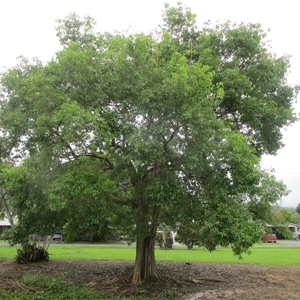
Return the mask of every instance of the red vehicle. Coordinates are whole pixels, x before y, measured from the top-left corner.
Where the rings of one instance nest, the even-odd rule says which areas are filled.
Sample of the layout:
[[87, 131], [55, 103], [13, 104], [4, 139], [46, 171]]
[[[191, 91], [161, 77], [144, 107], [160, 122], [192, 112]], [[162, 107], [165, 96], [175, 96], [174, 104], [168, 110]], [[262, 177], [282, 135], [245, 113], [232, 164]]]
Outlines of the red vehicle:
[[266, 242], [270, 243], [272, 242], [276, 243], [277, 241], [277, 239], [276, 234], [265, 234], [262, 239], [262, 241], [266, 243]]

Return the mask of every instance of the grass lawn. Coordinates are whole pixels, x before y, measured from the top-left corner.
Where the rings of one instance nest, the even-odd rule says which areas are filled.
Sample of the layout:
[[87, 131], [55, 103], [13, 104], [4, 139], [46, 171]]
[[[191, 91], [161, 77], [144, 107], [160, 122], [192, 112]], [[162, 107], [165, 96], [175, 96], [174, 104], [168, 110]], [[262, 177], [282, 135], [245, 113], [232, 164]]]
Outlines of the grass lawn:
[[[179, 246], [175, 246], [173, 250], [156, 250], [156, 259], [159, 260], [184, 261], [199, 262], [212, 262], [235, 263], [248, 263], [255, 264], [278, 265], [300, 265], [299, 255], [300, 253], [300, 249], [296, 247], [284, 247], [279, 244], [259, 244], [251, 249], [251, 255], [244, 254], [241, 260], [238, 257], [234, 256], [230, 248], [217, 248], [217, 250], [210, 253], [209, 251], [202, 249], [195, 248], [194, 250], [188, 250], [184, 247]], [[121, 260], [135, 260], [135, 247], [123, 245], [93, 245], [71, 244], [60, 244], [58, 245], [51, 245], [49, 249], [50, 259], [61, 259], [65, 260], [86, 259]], [[16, 249], [6, 246], [0, 246], [0, 259], [11, 259], [15, 257], [16, 253]]]

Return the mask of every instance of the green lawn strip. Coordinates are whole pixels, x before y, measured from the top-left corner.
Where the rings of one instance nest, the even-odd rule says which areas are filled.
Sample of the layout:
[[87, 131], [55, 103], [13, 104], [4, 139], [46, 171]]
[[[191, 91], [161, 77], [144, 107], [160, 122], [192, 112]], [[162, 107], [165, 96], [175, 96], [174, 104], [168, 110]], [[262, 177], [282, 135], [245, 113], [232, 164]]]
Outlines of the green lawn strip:
[[[234, 256], [230, 248], [217, 248], [217, 250], [210, 253], [209, 251], [197, 248], [193, 250], [182, 249], [164, 250], [156, 249], [156, 259], [165, 261], [167, 260], [174, 261], [207, 262], [240, 263], [262, 264], [271, 265], [299, 265], [300, 248], [284, 247], [279, 246], [261, 247], [255, 247], [251, 249], [251, 255], [244, 254], [241, 260], [238, 257]], [[68, 245], [54, 245], [49, 248], [50, 259], [72, 260], [83, 259], [110, 260], [128, 260], [133, 261], [135, 258], [135, 248], [131, 246], [106, 247], [100, 246]], [[5, 259], [11, 259], [15, 257], [16, 253], [15, 248], [10, 248], [7, 246], [0, 246], [0, 258]]]
[[251, 255], [243, 254], [241, 259], [233, 255], [231, 249], [227, 248], [218, 248], [216, 251], [210, 252], [206, 250], [178, 250], [156, 251], [156, 256], [157, 260], [170, 260], [175, 261], [198, 262], [210, 262], [233, 263], [249, 263], [253, 264], [276, 265], [300, 265], [299, 254], [300, 256], [300, 248], [255, 248], [251, 249]]
[[12, 247], [6, 246], [0, 246], [0, 259], [10, 259], [15, 257], [16, 255], [16, 249]]
[[54, 246], [49, 248], [50, 259], [65, 259], [69, 260], [76, 259], [91, 259], [114, 260], [135, 260], [135, 248], [131, 247], [124, 246], [118, 247], [105, 247], [97, 246], [99, 247], [91, 246], [87, 246], [68, 245], [64, 246]]

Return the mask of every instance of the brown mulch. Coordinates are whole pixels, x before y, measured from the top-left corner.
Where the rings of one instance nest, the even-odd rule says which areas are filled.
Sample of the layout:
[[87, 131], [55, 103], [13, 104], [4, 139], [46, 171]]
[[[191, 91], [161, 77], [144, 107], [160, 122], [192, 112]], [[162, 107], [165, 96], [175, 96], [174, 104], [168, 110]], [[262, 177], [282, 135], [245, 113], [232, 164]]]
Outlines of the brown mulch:
[[193, 300], [204, 299], [279, 299], [285, 300], [300, 299], [300, 267], [288, 267], [264, 266], [241, 264], [197, 263], [188, 264], [175, 262], [157, 262], [158, 267], [164, 279], [160, 281], [153, 280], [142, 286], [132, 285], [128, 279], [133, 268], [133, 262], [96, 260], [70, 261], [52, 260], [45, 262], [17, 265], [12, 261], [0, 260], [0, 289], [36, 291], [36, 288], [26, 286], [22, 280], [23, 275], [30, 274], [45, 276], [62, 277], [65, 283], [91, 287], [96, 290], [103, 291], [111, 295], [134, 296], [140, 296], [146, 299], [159, 299], [164, 296], [168, 299], [176, 298]]

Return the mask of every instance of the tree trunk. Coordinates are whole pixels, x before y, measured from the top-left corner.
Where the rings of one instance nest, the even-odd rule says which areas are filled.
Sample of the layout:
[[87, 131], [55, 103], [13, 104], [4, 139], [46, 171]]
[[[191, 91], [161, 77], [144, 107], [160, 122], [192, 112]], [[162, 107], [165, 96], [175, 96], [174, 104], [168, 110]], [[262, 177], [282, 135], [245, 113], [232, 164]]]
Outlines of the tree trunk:
[[[157, 227], [157, 222], [159, 214], [159, 207], [154, 206], [153, 211], [150, 233], [147, 237], [137, 237], [136, 244], [136, 252], [135, 267], [133, 272], [132, 283], [137, 284], [142, 283], [150, 277], [155, 278], [161, 278], [155, 262], [155, 248], [154, 250], [155, 243], [155, 239]], [[143, 223], [137, 223], [137, 226], [149, 226], [144, 218]]]
[[160, 276], [156, 266], [155, 259], [155, 254], [154, 250], [155, 238], [152, 240], [150, 236], [143, 238], [138, 238], [136, 245], [136, 253], [135, 268], [133, 274], [132, 283], [136, 284], [144, 282], [148, 277], [160, 278]]
[[10, 210], [9, 204], [7, 202], [9, 199], [10, 198], [8, 194], [5, 189], [5, 188], [2, 187], [0, 191], [0, 199], [3, 205], [4, 209], [4, 213], [5, 215], [8, 219], [11, 226], [14, 226], [14, 220]]

